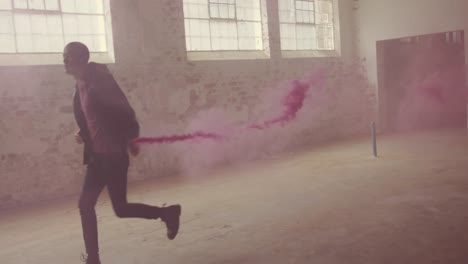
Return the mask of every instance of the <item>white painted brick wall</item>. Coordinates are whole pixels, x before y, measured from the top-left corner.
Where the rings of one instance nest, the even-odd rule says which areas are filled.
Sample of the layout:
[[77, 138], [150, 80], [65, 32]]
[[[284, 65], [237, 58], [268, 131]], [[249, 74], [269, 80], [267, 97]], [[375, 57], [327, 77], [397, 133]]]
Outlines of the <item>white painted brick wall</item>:
[[[333, 105], [316, 126], [304, 132], [304, 140], [311, 141], [344, 136], [364, 131], [370, 118], [374, 115], [372, 103], [374, 97], [367, 84], [366, 78], [359, 74], [355, 51], [356, 47], [352, 0], [340, 0], [340, 7], [343, 57], [336, 58], [281, 59], [277, 42], [279, 38], [277, 26], [276, 6], [269, 0], [269, 7], [272, 59], [266, 60], [220, 61], [187, 62], [184, 47], [183, 15], [181, 0], [112, 0], [113, 26], [116, 63], [109, 65], [117, 80], [128, 96], [137, 113], [144, 134], [182, 132], [189, 119], [199, 111], [214, 107], [225, 109], [234, 119], [245, 120], [252, 112], [261, 90], [270, 87], [274, 88], [280, 81], [299, 77], [317, 65], [328, 67], [331, 76], [328, 92], [333, 100]], [[73, 135], [76, 127], [71, 110], [73, 86], [73, 80], [64, 74], [62, 65], [56, 66], [0, 67], [0, 197], [0, 207], [8, 207], [78, 193], [83, 177], [83, 168], [81, 164], [81, 146], [75, 145]], [[130, 171], [130, 181], [173, 174], [179, 171], [177, 157], [171, 146], [158, 146], [134, 161]]]

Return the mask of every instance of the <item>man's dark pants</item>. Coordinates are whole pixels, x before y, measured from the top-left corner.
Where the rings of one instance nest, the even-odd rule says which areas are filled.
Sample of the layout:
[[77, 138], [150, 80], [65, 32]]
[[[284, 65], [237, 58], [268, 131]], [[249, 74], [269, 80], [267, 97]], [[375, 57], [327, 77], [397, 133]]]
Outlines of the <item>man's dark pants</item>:
[[86, 251], [89, 256], [97, 255], [99, 251], [98, 244], [98, 239], [97, 220], [95, 210], [95, 206], [99, 196], [104, 187], [107, 186], [111, 200], [113, 208], [117, 216], [123, 218], [137, 218], [156, 219], [160, 217], [161, 212], [161, 208], [143, 204], [127, 203], [127, 175], [129, 164], [129, 156], [125, 153], [121, 154], [92, 154], [86, 170], [85, 180], [79, 201], [79, 207], [81, 218]]

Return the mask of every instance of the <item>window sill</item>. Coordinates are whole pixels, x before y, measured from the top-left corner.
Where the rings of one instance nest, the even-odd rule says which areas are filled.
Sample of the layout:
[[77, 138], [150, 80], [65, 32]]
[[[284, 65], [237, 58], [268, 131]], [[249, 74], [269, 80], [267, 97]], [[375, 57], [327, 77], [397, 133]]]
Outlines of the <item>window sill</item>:
[[315, 57], [319, 58], [334, 57], [340, 57], [341, 53], [337, 50], [314, 50], [294, 51], [287, 51], [283, 50], [282, 53], [282, 57], [285, 58], [308, 58]]
[[[36, 53], [31, 53], [27, 54], [0, 54], [0, 66], [17, 66], [40, 65], [63, 65], [63, 55], [60, 53], [46, 53], [42, 54]], [[104, 63], [108, 64], [111, 63], [115, 63], [115, 57], [109, 53], [91, 53], [90, 60], [91, 61], [99, 63]]]
[[200, 61], [207, 60], [205, 61], [214, 60], [244, 60], [265, 59], [269, 59], [270, 57], [269, 53], [265, 51], [187, 51], [187, 59], [190, 61]]

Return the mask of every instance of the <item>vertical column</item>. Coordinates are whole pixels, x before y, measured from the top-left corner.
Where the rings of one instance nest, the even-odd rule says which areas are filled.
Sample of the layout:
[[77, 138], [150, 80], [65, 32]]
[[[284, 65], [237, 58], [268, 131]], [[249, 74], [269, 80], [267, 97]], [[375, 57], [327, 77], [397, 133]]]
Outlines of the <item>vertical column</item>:
[[280, 60], [281, 58], [280, 32], [279, 13], [278, 0], [274, 1], [268, 0], [261, 0], [266, 2], [267, 13], [268, 17], [269, 44], [271, 60], [275, 61]]

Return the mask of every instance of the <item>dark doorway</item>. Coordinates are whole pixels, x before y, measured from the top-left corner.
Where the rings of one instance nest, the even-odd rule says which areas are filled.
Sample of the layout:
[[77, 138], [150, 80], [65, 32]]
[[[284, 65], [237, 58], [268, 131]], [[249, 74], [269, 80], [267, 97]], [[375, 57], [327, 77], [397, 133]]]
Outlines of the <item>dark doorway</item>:
[[465, 69], [464, 32], [460, 31], [449, 32], [387, 40], [377, 42], [377, 54], [379, 97], [379, 105], [381, 128], [384, 132], [393, 132], [432, 129], [452, 127], [466, 127]]

